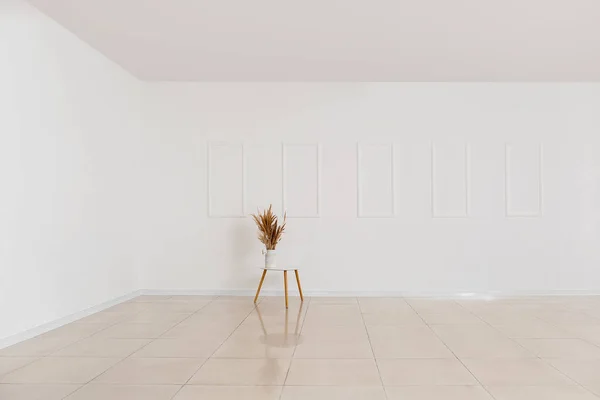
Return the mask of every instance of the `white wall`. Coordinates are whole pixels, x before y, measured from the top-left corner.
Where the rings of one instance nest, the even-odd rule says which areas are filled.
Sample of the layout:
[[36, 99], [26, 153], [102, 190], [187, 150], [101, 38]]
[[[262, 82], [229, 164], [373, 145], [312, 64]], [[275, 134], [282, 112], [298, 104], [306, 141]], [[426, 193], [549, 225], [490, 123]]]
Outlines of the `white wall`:
[[[149, 290], [255, 290], [261, 258], [253, 224], [249, 218], [238, 218], [272, 202], [279, 213], [286, 206], [290, 215], [287, 234], [279, 249], [280, 262], [300, 264], [306, 291], [340, 291], [418, 294], [492, 293], [550, 293], [570, 291], [600, 291], [599, 247], [600, 181], [600, 84], [538, 84], [352, 83], [348, 84], [240, 83], [231, 84], [151, 83], [145, 85], [147, 134], [154, 142], [154, 150], [145, 155], [154, 165], [146, 177], [147, 202], [143, 205], [148, 216], [140, 259], [140, 286]], [[275, 276], [267, 287], [281, 289], [280, 276]], [[284, 190], [281, 165], [285, 164], [286, 186]], [[357, 165], [357, 143], [360, 143], [361, 163]], [[209, 163], [207, 144], [213, 143]], [[318, 166], [315, 146], [320, 149]], [[209, 192], [207, 176], [212, 176]]]
[[138, 82], [77, 38], [24, 2], [16, 0], [5, 0], [0, 3], [0, 325], [0, 339], [66, 316], [130, 292], [134, 289], [134, 259], [131, 211], [135, 209], [131, 194], [136, 163]]
[[[352, 83], [348, 84], [254, 83], [140, 83], [60, 27], [21, 1], [5, 0], [0, 9], [0, 182], [0, 316], [0, 339], [139, 289], [174, 290], [255, 290], [262, 260], [249, 213], [272, 202], [279, 213], [285, 207], [290, 215], [286, 236], [279, 249], [279, 262], [300, 264], [306, 291], [426, 294], [600, 291], [599, 249], [600, 193], [600, 84], [450, 84]], [[266, 288], [281, 289], [280, 276], [272, 276]]]

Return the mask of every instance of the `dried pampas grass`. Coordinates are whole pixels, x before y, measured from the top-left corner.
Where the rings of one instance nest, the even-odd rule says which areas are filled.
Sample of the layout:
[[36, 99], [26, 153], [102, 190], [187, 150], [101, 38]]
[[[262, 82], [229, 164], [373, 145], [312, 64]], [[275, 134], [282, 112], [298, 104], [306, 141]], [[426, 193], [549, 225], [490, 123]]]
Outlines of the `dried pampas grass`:
[[270, 205], [268, 209], [263, 211], [262, 214], [259, 209], [257, 214], [251, 214], [259, 230], [258, 235], [259, 240], [265, 245], [267, 250], [274, 250], [281, 239], [285, 229], [286, 223], [286, 214], [284, 214], [283, 223], [279, 225], [277, 216], [272, 212], [272, 205]]

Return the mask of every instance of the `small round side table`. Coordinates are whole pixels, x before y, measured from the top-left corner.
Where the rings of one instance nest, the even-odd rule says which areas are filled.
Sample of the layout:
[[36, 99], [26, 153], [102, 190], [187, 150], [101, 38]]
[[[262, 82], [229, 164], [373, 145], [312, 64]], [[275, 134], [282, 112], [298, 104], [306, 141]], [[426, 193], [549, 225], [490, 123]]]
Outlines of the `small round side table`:
[[254, 303], [256, 303], [260, 293], [267, 271], [283, 271], [284, 277], [284, 282], [285, 302], [286, 310], [288, 307], [288, 294], [287, 271], [294, 271], [301, 301], [303, 302], [303, 294], [301, 286], [299, 277], [298, 268], [292, 267], [289, 268], [259, 268], [263, 270], [263, 271], [257, 291], [254, 299]]

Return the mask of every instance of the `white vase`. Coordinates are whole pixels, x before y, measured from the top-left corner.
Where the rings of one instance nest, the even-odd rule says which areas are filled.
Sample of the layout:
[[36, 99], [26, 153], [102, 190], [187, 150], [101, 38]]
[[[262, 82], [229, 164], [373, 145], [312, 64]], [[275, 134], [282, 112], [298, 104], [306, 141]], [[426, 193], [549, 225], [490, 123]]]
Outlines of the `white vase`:
[[268, 269], [272, 269], [276, 268], [276, 251], [274, 250], [266, 250], [266, 252], [263, 251], [265, 255], [265, 268]]

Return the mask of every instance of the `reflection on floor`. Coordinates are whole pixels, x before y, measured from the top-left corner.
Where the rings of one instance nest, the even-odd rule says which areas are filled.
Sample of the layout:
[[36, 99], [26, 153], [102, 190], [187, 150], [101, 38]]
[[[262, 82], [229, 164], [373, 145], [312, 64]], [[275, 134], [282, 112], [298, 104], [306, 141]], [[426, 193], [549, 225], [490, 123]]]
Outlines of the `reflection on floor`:
[[289, 311], [285, 310], [282, 298], [266, 297], [255, 307], [250, 297], [159, 296], [142, 296], [35, 338], [0, 351], [0, 400], [21, 400], [172, 400], [224, 399], [267, 400], [333, 399], [472, 400], [600, 400], [600, 297], [558, 297], [502, 299], [494, 301], [385, 298], [312, 298], [300, 303], [297, 298], [291, 298]]

